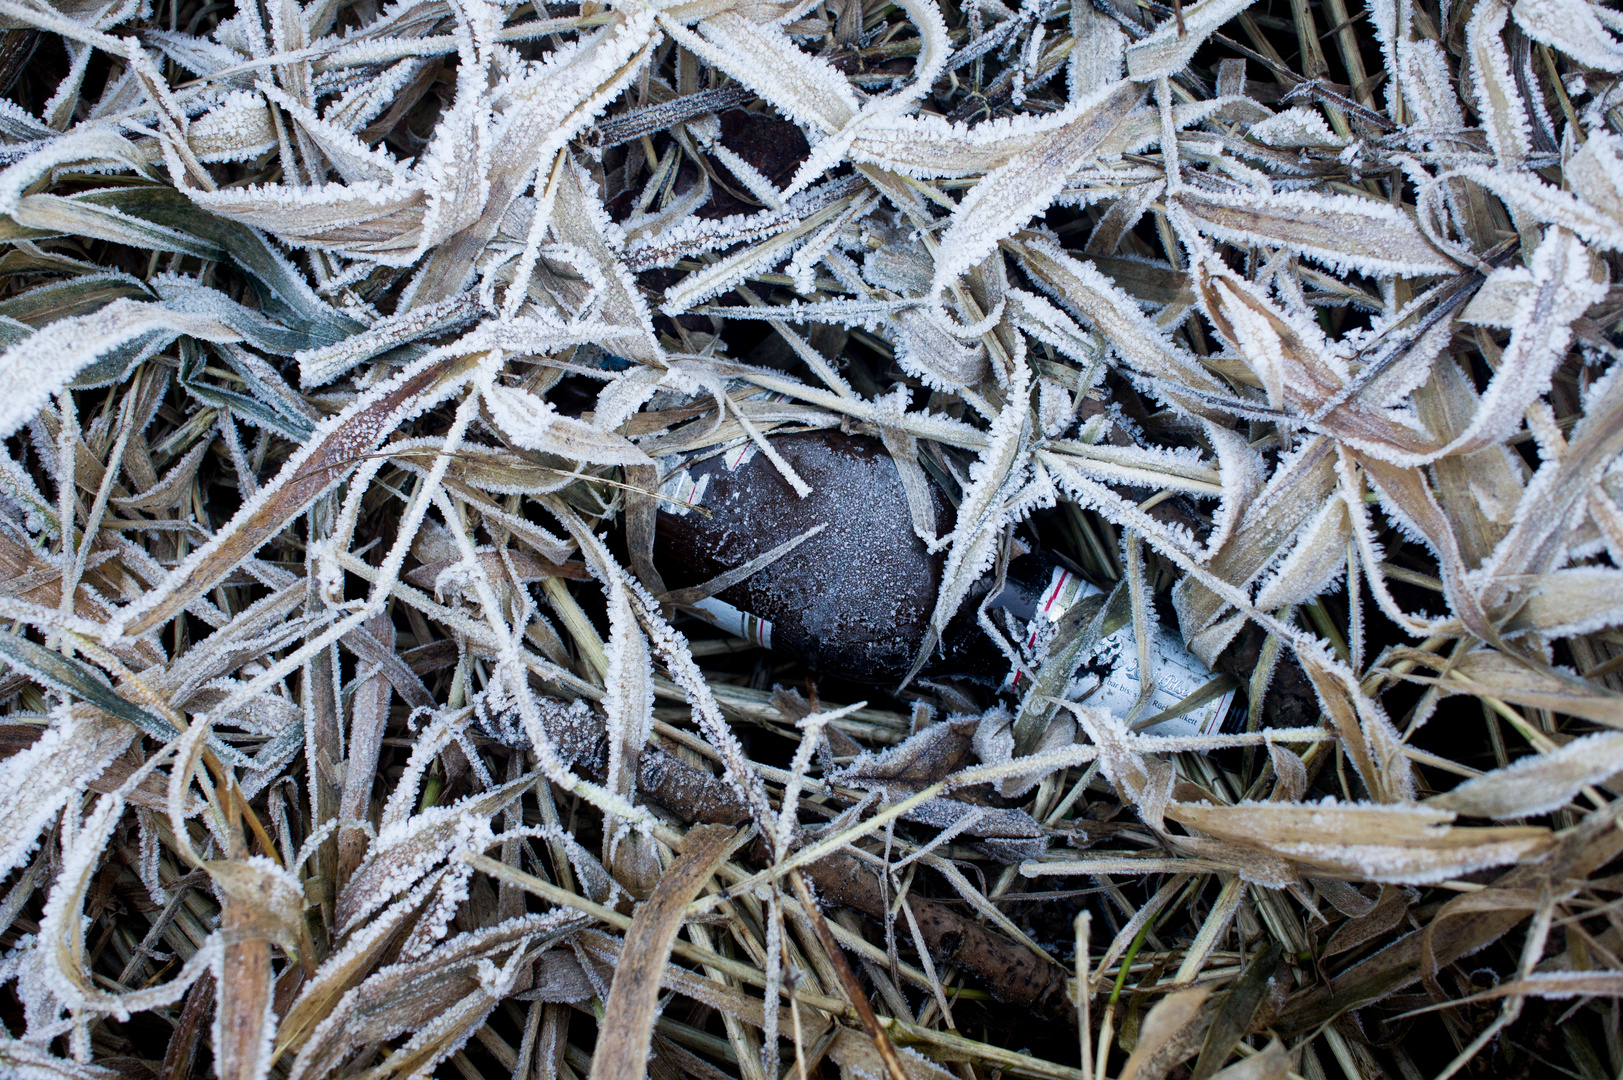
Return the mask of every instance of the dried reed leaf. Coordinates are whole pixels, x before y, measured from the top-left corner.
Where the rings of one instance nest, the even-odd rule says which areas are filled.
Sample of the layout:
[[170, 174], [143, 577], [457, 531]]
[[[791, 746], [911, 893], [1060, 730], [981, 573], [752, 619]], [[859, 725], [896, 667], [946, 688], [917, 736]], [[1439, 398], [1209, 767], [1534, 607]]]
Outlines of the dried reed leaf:
[[1300, 192], [1264, 196], [1222, 196], [1215, 193], [1191, 192], [1179, 196], [1178, 205], [1199, 223], [1202, 232], [1231, 242], [1261, 243], [1303, 254], [1337, 270], [1408, 276], [1449, 273], [1456, 267], [1430, 244], [1407, 216], [1385, 203], [1348, 196], [1321, 196]]
[[1337, 875], [1396, 883], [1441, 880], [1484, 867], [1514, 862], [1525, 853], [1548, 849], [1549, 833], [1535, 828], [1459, 828], [1450, 825], [1452, 814], [1415, 808], [1382, 808], [1347, 805], [1294, 806], [1279, 804], [1204, 807], [1180, 804], [1168, 814], [1213, 836], [1259, 846], [1293, 860]]
[[626, 936], [626, 942], [605, 1007], [605, 1025], [625, 1035], [608, 1043], [594, 1055], [591, 1076], [594, 1080], [631, 1080], [643, 1076], [660, 984], [660, 973], [668, 960], [670, 948], [681, 928], [687, 905], [737, 844], [738, 831], [724, 826], [698, 826], [687, 834], [687, 848], [660, 880], [649, 899], [639, 906]]
[[444, 360], [430, 356], [353, 404], [337, 417], [324, 423], [266, 487], [234, 516], [215, 538], [202, 547], [168, 578], [163, 588], [149, 593], [126, 613], [123, 635], [136, 637], [168, 621], [198, 595], [210, 588], [323, 493], [334, 487], [384, 440], [402, 419], [422, 411], [461, 380], [472, 366], [468, 358]]

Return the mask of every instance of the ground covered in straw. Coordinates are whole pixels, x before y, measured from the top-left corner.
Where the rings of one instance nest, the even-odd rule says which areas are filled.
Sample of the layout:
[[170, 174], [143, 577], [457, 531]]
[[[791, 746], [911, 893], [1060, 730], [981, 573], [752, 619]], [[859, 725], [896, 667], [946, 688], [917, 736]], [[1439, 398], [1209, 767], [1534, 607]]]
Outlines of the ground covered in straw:
[[[1623, 14], [1578, 0], [721, 0], [0, 0], [0, 1075], [36, 1080], [464, 1077], [468, 1080], [1214, 1080], [1615, 1077], [1623, 1067], [1623, 377], [1616, 266], [1623, 239]], [[830, 429], [882, 441], [908, 491], [905, 523], [941, 560], [913, 678], [866, 685], [719, 632], [693, 606], [734, 579], [667, 588], [660, 511], [686, 464], [741, 448], [809, 492], [772, 440]], [[1027, 548], [1051, 552], [1104, 591], [1040, 633], [998, 626], [1004, 684], [940, 669], [935, 645]], [[1177, 708], [1100, 707], [1085, 673], [1167, 664], [1181, 641], [1212, 676]], [[1221, 728], [1164, 724], [1223, 695], [1235, 701]]]

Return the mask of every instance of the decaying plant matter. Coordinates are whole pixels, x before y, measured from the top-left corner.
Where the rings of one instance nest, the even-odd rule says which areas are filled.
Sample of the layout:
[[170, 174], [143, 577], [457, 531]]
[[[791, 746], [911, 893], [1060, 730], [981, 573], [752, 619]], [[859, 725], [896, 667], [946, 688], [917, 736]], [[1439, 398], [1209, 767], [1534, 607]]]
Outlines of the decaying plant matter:
[[[32, 1078], [478, 1078], [1032, 1080], [1615, 1075], [1623, 1065], [1623, 787], [1623, 304], [1611, 283], [1623, 243], [1623, 15], [1587, 0], [1173, 0], [585, 0], [553, 4], [483, 0], [0, 0], [0, 702], [0, 1074]], [[1023, 545], [1068, 557], [1109, 595], [1045, 633], [1005, 641], [1006, 689], [942, 677], [860, 688], [719, 636], [655, 567], [662, 485], [687, 460], [750, 442], [804, 492], [769, 434], [833, 428], [879, 437], [898, 463], [918, 535], [946, 558], [926, 651]], [[1144, 706], [1115, 715], [1080, 696], [1104, 626], [1132, 625], [1143, 671], [1162, 619], [1242, 702], [1223, 731], [1167, 736]]]

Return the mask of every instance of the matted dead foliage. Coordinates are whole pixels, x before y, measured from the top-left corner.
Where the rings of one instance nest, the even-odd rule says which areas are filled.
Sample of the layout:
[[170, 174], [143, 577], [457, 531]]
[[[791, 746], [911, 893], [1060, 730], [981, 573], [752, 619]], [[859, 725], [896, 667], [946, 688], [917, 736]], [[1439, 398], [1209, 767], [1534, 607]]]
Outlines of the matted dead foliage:
[[[1615, 1076], [1623, 1066], [1623, 505], [1622, 301], [1610, 282], [1623, 234], [1623, 14], [1587, 0], [1205, 0], [1174, 8], [1151, 0], [584, 0], [550, 5], [479, 0], [0, 0], [0, 617], [0, 983], [0, 1075], [38, 1080], [463, 1077], [467, 1080], [1147, 1080]], [[1109, 593], [1098, 619], [1006, 648], [1017, 691], [946, 677], [865, 688], [718, 634], [664, 587], [655, 525], [666, 476], [692, 458], [752, 442], [801, 489], [768, 434], [836, 428], [882, 438], [908, 481], [914, 529], [946, 558], [934, 630], [1022, 543], [1063, 555]], [[1105, 616], [1134, 630], [1145, 665], [1158, 619], [1217, 673], [1201, 694], [1239, 693], [1224, 730], [1179, 736], [1075, 697]], [[928, 484], [955, 507], [934, 521]]]

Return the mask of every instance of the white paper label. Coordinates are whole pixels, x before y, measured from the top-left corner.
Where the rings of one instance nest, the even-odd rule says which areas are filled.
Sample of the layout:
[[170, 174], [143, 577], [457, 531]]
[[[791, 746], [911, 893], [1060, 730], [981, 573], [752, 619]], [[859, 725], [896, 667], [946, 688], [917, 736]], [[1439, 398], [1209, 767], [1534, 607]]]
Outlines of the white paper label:
[[701, 505], [709, 479], [709, 474], [702, 476], [696, 483], [687, 469], [682, 469], [667, 478], [658, 490], [663, 500], [662, 509], [680, 516], [688, 514], [694, 506]]
[[722, 455], [725, 466], [730, 472], [736, 471], [751, 461], [759, 450], [753, 440], [746, 439], [740, 445], [727, 449]]
[[[1213, 674], [1189, 652], [1179, 638], [1156, 622], [1152, 626], [1151, 654], [1156, 680], [1155, 690], [1140, 716], [1147, 717], [1169, 710], [1210, 682]], [[1137, 702], [1141, 687], [1138, 651], [1129, 623], [1101, 642], [1094, 657], [1109, 663], [1109, 671], [1098, 688], [1084, 699], [1088, 704], [1106, 708], [1118, 716], [1128, 716]], [[1056, 568], [1039, 600], [1026, 642], [1028, 650], [1036, 645], [1041, 620], [1056, 623], [1076, 601], [1103, 591], [1065, 568]], [[1217, 734], [1235, 694], [1231, 689], [1215, 699], [1145, 730], [1157, 734]]]
[[704, 599], [693, 605], [697, 613], [708, 622], [726, 632], [751, 642], [764, 649], [771, 649], [772, 622], [744, 611], [713, 597]]
[[1027, 638], [1027, 648], [1035, 647], [1038, 634], [1038, 620], [1045, 616], [1050, 623], [1056, 623], [1077, 600], [1103, 591], [1065, 568], [1056, 568], [1052, 573], [1049, 584], [1039, 600], [1036, 615]]

